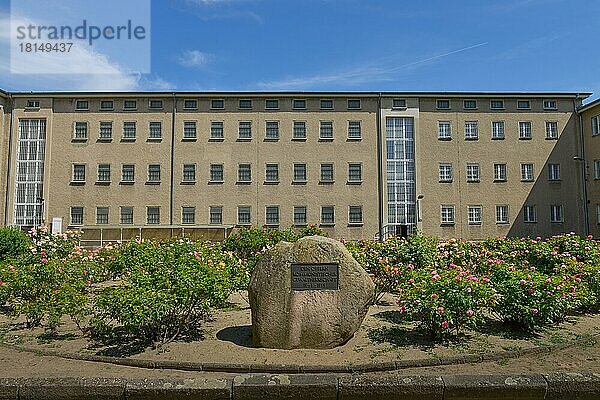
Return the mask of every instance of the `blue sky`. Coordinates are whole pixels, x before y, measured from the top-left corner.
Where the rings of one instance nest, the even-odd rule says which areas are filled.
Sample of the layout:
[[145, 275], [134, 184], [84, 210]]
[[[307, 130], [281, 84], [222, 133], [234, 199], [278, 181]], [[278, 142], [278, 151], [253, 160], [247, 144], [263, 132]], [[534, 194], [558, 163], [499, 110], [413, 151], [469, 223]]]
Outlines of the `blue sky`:
[[[152, 68], [150, 74], [131, 75], [116, 68], [113, 75], [99, 74], [84, 76], [47, 75], [41, 76], [13, 75], [8, 73], [6, 35], [0, 35], [0, 87], [10, 90], [340, 90], [393, 91], [588, 91], [600, 94], [600, 52], [598, 48], [600, 1], [564, 0], [424, 1], [378, 0], [152, 0]], [[6, 25], [11, 3], [0, 0], [1, 24]]]

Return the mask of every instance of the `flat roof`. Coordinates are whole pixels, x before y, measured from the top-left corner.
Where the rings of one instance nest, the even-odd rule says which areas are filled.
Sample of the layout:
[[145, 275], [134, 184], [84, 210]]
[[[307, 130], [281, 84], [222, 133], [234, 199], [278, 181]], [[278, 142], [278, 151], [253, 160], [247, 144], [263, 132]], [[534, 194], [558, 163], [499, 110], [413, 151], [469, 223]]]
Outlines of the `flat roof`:
[[9, 93], [15, 97], [117, 97], [245, 97], [271, 97], [275, 96], [298, 97], [376, 97], [380, 96], [387, 97], [419, 97], [424, 98], [437, 97], [493, 97], [502, 98], [519, 97], [542, 98], [569, 98], [584, 99], [593, 94], [589, 92], [473, 92], [398, 92], [384, 91], [380, 92], [370, 91], [207, 91], [203, 92], [193, 91], [130, 91], [98, 91], [94, 92], [86, 91], [68, 91], [32, 92], [15, 92]]
[[596, 99], [596, 100], [589, 103], [581, 106], [578, 110], [579, 113], [581, 113], [598, 105], [600, 105], [600, 98], [598, 99]]

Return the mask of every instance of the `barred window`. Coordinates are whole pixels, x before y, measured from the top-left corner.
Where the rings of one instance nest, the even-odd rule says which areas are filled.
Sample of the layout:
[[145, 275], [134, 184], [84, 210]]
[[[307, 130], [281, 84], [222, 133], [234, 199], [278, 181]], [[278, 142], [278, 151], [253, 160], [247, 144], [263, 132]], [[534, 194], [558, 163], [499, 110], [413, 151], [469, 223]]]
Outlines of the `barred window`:
[[323, 163], [322, 165], [321, 163], [321, 168], [320, 181], [323, 182], [329, 182], [329, 183], [334, 181], [334, 165], [331, 163]]
[[109, 220], [109, 209], [106, 207], [97, 207], [96, 216], [96, 224], [108, 224]]
[[251, 182], [251, 164], [239, 164], [238, 167], [238, 182]]
[[251, 223], [251, 207], [249, 206], [238, 206], [237, 217], [238, 225], [250, 225]]
[[523, 122], [519, 122], [519, 139], [531, 139], [532, 137], [532, 127], [531, 122], [527, 121], [521, 121]]
[[196, 181], [196, 165], [194, 164], [184, 164], [183, 167], [183, 182], [188, 183], [192, 183]]
[[350, 109], [360, 109], [361, 107], [361, 100], [359, 99], [348, 99], [347, 102], [347, 108]]
[[133, 212], [133, 207], [121, 207], [120, 210], [120, 223], [122, 224], [129, 225], [134, 223]]
[[525, 205], [523, 209], [523, 216], [524, 222], [529, 223], [533, 223], [537, 222], [536, 208], [532, 205]]
[[279, 214], [279, 206], [267, 206], [265, 210], [266, 216], [266, 225], [279, 225], [280, 221]]
[[149, 103], [149, 108], [152, 109], [159, 109], [163, 108], [163, 101], [161, 100], [150, 100]]
[[467, 163], [467, 169], [466, 167], [467, 177], [467, 182], [479, 182], [480, 180], [480, 165], [477, 163]]
[[441, 224], [446, 225], [450, 225], [455, 223], [455, 207], [452, 205], [442, 205], [441, 208]]
[[502, 100], [491, 100], [490, 104], [490, 108], [494, 110], [495, 109], [504, 109], [504, 101]]
[[557, 181], [561, 180], [560, 168], [560, 164], [548, 164], [549, 178], [550, 181]]
[[154, 165], [152, 164], [148, 166], [148, 182], [156, 183], [161, 181], [161, 169], [160, 165]]
[[86, 100], [77, 100], [76, 103], [76, 110], [88, 110], [89, 108], [89, 102]]
[[549, 121], [547, 122], [546, 123], [546, 139], [558, 139], [558, 133], [557, 122], [553, 121]]
[[137, 101], [135, 100], [125, 100], [123, 104], [123, 108], [126, 110], [133, 110], [137, 109]]
[[114, 108], [114, 102], [111, 100], [104, 100], [100, 102], [100, 109], [103, 110], [113, 110]]
[[183, 108], [186, 109], [197, 109], [198, 107], [198, 101], [194, 99], [185, 99]]
[[504, 139], [505, 137], [504, 125], [504, 121], [493, 121], [492, 124], [492, 139]]
[[74, 164], [73, 167], [73, 174], [72, 181], [75, 182], [85, 182], [86, 178], [85, 177], [85, 171], [86, 167], [85, 164]]
[[252, 109], [252, 100], [248, 99], [242, 99], [240, 100], [239, 101], [238, 108], [241, 109]]
[[135, 178], [135, 165], [129, 164], [126, 164], [122, 165], [122, 174], [121, 181], [125, 183], [129, 183], [134, 182]]
[[497, 205], [496, 208], [496, 223], [499, 224], [505, 224], [509, 223], [508, 211], [509, 209], [508, 205]]
[[279, 122], [277, 121], [267, 121], [266, 124], [266, 131], [265, 135], [266, 139], [271, 140], [278, 140], [279, 138]]
[[302, 99], [294, 99], [292, 103], [294, 109], [306, 109], [306, 100]]
[[294, 209], [294, 225], [306, 225], [307, 223], [307, 207], [305, 206], [295, 206]]
[[151, 225], [155, 225], [160, 224], [160, 207], [147, 207], [147, 224]]
[[321, 121], [320, 124], [320, 139], [323, 139], [328, 140], [333, 139], [333, 122], [331, 121]]
[[524, 181], [534, 181], [533, 165], [534, 164], [521, 164], [521, 180]]
[[349, 163], [348, 166], [348, 182], [362, 182], [362, 164], [360, 163]]
[[211, 164], [210, 167], [210, 182], [223, 182], [224, 180], [224, 168], [223, 164]]
[[209, 209], [209, 223], [212, 224], [221, 225], [222, 223], [222, 206], [210, 206]]
[[215, 99], [211, 100], [211, 109], [224, 109], [224, 100], [220, 99]]
[[302, 163], [295, 163], [293, 169], [293, 178], [294, 182], [306, 182], [307, 178], [307, 168], [306, 164]]
[[334, 206], [322, 206], [321, 209], [321, 223], [324, 225], [331, 225], [335, 223]]
[[88, 135], [88, 123], [86, 122], [75, 122], [75, 126], [74, 139], [77, 140], [86, 140]]
[[507, 165], [504, 163], [496, 163], [498, 164], [494, 164], [494, 181], [506, 181], [507, 179]]
[[224, 137], [224, 125], [223, 121], [212, 121], [211, 124], [211, 131], [210, 138], [213, 139], [223, 139]]
[[361, 130], [361, 121], [348, 121], [348, 139], [361, 139], [362, 135]]
[[465, 122], [465, 139], [468, 140], [477, 140], [478, 138], [478, 125], [477, 121], [469, 121]]
[[104, 121], [105, 122], [100, 122], [100, 127], [99, 138], [103, 140], [108, 140], [112, 139], [112, 132], [113, 124], [112, 122]]
[[251, 139], [252, 137], [252, 129], [251, 122], [249, 121], [240, 121], [239, 124], [239, 139]]
[[162, 123], [158, 121], [156, 122], [150, 122], [149, 125], [149, 139], [161, 139], [162, 137]]
[[130, 140], [135, 139], [136, 137], [136, 122], [124, 122], [123, 125], [123, 139]]
[[183, 134], [184, 139], [196, 139], [197, 136], [196, 121], [185, 121], [184, 124], [184, 136]]
[[98, 167], [97, 174], [97, 178], [98, 182], [110, 182], [111, 179], [110, 174], [110, 164], [99, 164]]
[[550, 218], [551, 222], [556, 223], [564, 222], [563, 209], [562, 205], [551, 205], [551, 211], [550, 215], [551, 214]]
[[332, 109], [334, 108], [334, 104], [333, 100], [329, 99], [323, 99], [321, 100], [320, 101], [320, 108], [323, 109]]
[[265, 108], [268, 109], [278, 109], [279, 107], [279, 100], [275, 99], [269, 99], [265, 100]]
[[83, 225], [84, 218], [83, 217], [83, 207], [75, 206], [76, 207], [71, 207], [70, 211], [70, 215], [71, 225]]
[[482, 206], [478, 205], [474, 205], [476, 206], [468, 206], [468, 223], [471, 225], [480, 225], [482, 222]]
[[183, 208], [182, 206], [182, 224], [195, 224], [195, 207], [184, 206]]
[[453, 178], [452, 173], [452, 164], [448, 164], [444, 163], [443, 164], [439, 164], [439, 182], [452, 182]]
[[349, 224], [361, 224], [363, 223], [363, 219], [362, 206], [349, 206]]
[[438, 139], [442, 140], [446, 140], [451, 139], [451, 122], [449, 121], [438, 121]]
[[306, 139], [307, 135], [306, 134], [306, 123], [303, 121], [294, 121], [293, 128], [293, 139]]
[[279, 182], [279, 171], [278, 164], [266, 164], [265, 173], [265, 181], [268, 182]]

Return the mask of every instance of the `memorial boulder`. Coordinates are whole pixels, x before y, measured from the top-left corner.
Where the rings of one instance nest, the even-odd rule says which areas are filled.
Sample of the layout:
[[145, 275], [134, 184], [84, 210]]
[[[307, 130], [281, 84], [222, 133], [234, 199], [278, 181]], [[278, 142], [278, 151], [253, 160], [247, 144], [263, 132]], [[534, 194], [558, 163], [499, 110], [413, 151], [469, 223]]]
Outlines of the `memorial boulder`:
[[333, 239], [317, 236], [303, 237], [295, 243], [281, 242], [266, 252], [254, 269], [249, 288], [249, 296], [252, 315], [252, 332], [254, 345], [260, 347], [286, 349], [303, 348], [324, 349], [339, 346], [350, 340], [362, 323], [374, 296], [374, 285], [367, 273], [350, 254], [343, 244]]

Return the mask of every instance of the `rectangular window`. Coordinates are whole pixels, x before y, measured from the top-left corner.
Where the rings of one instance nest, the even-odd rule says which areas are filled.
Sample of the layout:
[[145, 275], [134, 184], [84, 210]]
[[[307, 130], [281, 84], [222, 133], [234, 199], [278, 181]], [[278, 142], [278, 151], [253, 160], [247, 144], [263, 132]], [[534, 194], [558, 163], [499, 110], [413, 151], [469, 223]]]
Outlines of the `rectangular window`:
[[530, 101], [528, 100], [519, 100], [517, 103], [517, 108], [520, 110], [527, 110], [531, 108]]
[[104, 122], [100, 122], [100, 126], [99, 139], [102, 140], [111, 140], [112, 138], [112, 133], [113, 123], [108, 121], [102, 121]]
[[351, 183], [358, 183], [362, 182], [362, 164], [360, 163], [349, 163], [348, 166], [348, 182]]
[[449, 121], [438, 121], [438, 139], [443, 140], [447, 140], [451, 139], [452, 134], [451, 131], [451, 122]]
[[558, 139], [558, 133], [557, 122], [553, 121], [549, 121], [547, 122], [546, 123], [546, 139]]
[[452, 174], [452, 164], [449, 164], [445, 163], [443, 164], [439, 164], [439, 182], [452, 182], [453, 179]]
[[292, 102], [293, 109], [306, 109], [306, 100], [302, 99], [294, 99]]
[[158, 121], [154, 121], [156, 122], [149, 122], [149, 134], [148, 138], [151, 139], [157, 140], [162, 138], [162, 123]]
[[482, 221], [482, 206], [478, 205], [474, 205], [472, 206], [468, 206], [468, 221], [469, 225], [481, 225]]
[[279, 171], [278, 164], [266, 164], [265, 173], [265, 182], [272, 183], [278, 183], [279, 181]]
[[306, 164], [302, 163], [295, 163], [293, 167], [293, 181], [296, 183], [305, 183], [307, 180], [307, 168]]
[[279, 206], [267, 206], [265, 210], [266, 218], [266, 225], [274, 226], [279, 225], [280, 221], [279, 214]]
[[135, 140], [136, 136], [136, 122], [124, 122], [123, 125], [123, 139], [126, 140]]
[[239, 164], [238, 167], [238, 182], [243, 183], [247, 183], [251, 182], [251, 164]]
[[114, 102], [111, 100], [104, 100], [100, 102], [100, 109], [104, 111], [109, 110], [113, 110], [114, 108]]
[[135, 100], [124, 100], [123, 105], [123, 109], [126, 110], [136, 110], [137, 108], [137, 101]]
[[600, 135], [600, 115], [596, 116], [591, 118], [592, 130], [592, 136], [595, 136]]
[[250, 225], [251, 223], [251, 207], [249, 206], [238, 206], [237, 211], [237, 221], [238, 225]]
[[361, 129], [361, 121], [348, 121], [348, 139], [353, 140], [360, 140], [362, 136]]
[[397, 98], [392, 100], [392, 108], [397, 109], [402, 109], [407, 107], [406, 99], [399, 99]]
[[161, 169], [160, 165], [154, 165], [152, 164], [148, 166], [148, 183], [160, 183], [161, 179]]
[[441, 224], [444, 225], [453, 225], [455, 222], [455, 209], [454, 205], [441, 205]]
[[479, 182], [480, 180], [480, 165], [477, 163], [467, 163], [466, 171], [467, 175], [467, 182]]
[[270, 140], [279, 140], [279, 122], [277, 121], [266, 121], [266, 126], [265, 139]]
[[559, 223], [564, 222], [563, 208], [562, 205], [551, 205], [550, 208], [551, 208], [550, 213], [550, 221], [553, 223]]
[[532, 138], [532, 126], [531, 122], [527, 121], [522, 121], [524, 122], [519, 122], [519, 139], [523, 139], [527, 140]]
[[323, 140], [332, 140], [333, 138], [333, 122], [331, 121], [321, 121], [320, 124], [320, 136], [319, 138]]
[[363, 223], [363, 219], [362, 206], [349, 206], [349, 224], [354, 225], [362, 225]]
[[222, 99], [212, 99], [211, 102], [211, 109], [224, 109], [224, 100]]
[[213, 183], [222, 183], [224, 180], [224, 168], [223, 164], [211, 164], [210, 167], [210, 182]]
[[499, 224], [507, 224], [509, 223], [508, 210], [509, 209], [508, 205], [496, 205], [496, 223]]
[[185, 121], [184, 124], [183, 135], [183, 139], [186, 140], [195, 140], [197, 137], [197, 125], [196, 121]]
[[96, 224], [101, 224], [105, 225], [109, 223], [109, 211], [108, 207], [97, 207], [96, 212]]
[[497, 182], [502, 182], [507, 180], [507, 165], [504, 163], [498, 163], [494, 164], [494, 181]]
[[596, 209], [597, 213], [597, 224], [600, 224], [600, 204], [598, 204]]
[[523, 221], [526, 223], [533, 223], [537, 222], [536, 208], [532, 205], [525, 205], [523, 209]]
[[543, 106], [544, 110], [556, 110], [557, 108], [557, 101], [555, 100], [544, 100], [543, 102]]
[[133, 212], [133, 207], [120, 207], [120, 224], [129, 225], [130, 225], [134, 223]]
[[533, 181], [534, 179], [534, 171], [533, 169], [534, 165], [530, 163], [525, 163], [527, 164], [521, 164], [521, 180], [524, 181]]
[[306, 122], [304, 121], [294, 121], [293, 126], [293, 139], [296, 140], [304, 140], [307, 138], [306, 127]]
[[195, 207], [185, 206], [183, 207], [182, 208], [182, 224], [195, 224]]
[[335, 222], [335, 215], [334, 206], [322, 206], [321, 209], [321, 224], [324, 225], [333, 225]]
[[552, 181], [558, 181], [561, 179], [560, 172], [560, 164], [548, 164], [549, 180]]
[[493, 121], [492, 124], [492, 139], [505, 139], [504, 121]]
[[39, 109], [40, 107], [40, 101], [38, 100], [29, 100], [28, 99], [26, 108], [33, 109]]
[[599, 178], [600, 180], [600, 160], [594, 160], [594, 179], [598, 180]]
[[194, 99], [185, 99], [184, 102], [183, 108], [186, 109], [197, 109], [198, 107], [198, 101]]
[[122, 166], [122, 171], [121, 182], [124, 183], [133, 183], [135, 180], [135, 165], [129, 164], [125, 164], [123, 165]]
[[359, 99], [348, 99], [347, 102], [347, 108], [350, 109], [361, 109], [361, 100]]
[[294, 225], [301, 226], [303, 226], [307, 224], [307, 207], [305, 206], [295, 206], [294, 209]]
[[490, 103], [490, 108], [493, 110], [497, 110], [504, 109], [504, 101], [502, 100], [491, 100]]
[[223, 207], [221, 206], [210, 206], [209, 211], [209, 220], [210, 224], [217, 225], [221, 225], [222, 223], [222, 213]]
[[329, 99], [321, 99], [320, 102], [320, 109], [329, 110], [334, 108], [334, 104], [333, 100]]
[[89, 102], [86, 100], [77, 100], [76, 103], [76, 110], [88, 110], [89, 108]]
[[331, 163], [324, 163], [320, 165], [320, 182], [323, 183], [330, 183], [334, 182], [334, 165]]
[[76, 140], [87, 140], [88, 130], [88, 123], [86, 122], [75, 122], [74, 131], [74, 135], [73, 139]]
[[74, 164], [73, 167], [73, 172], [72, 181], [75, 182], [85, 182], [86, 179], [85, 174], [86, 176], [85, 171], [86, 167], [85, 164]]
[[163, 101], [161, 100], [155, 99], [149, 101], [149, 108], [152, 109], [162, 109], [163, 107]]
[[437, 109], [450, 109], [450, 100], [445, 99], [441, 99], [436, 101], [436, 105]]
[[465, 139], [468, 140], [478, 140], [478, 125], [477, 121], [466, 121], [465, 124]]
[[196, 179], [196, 165], [194, 164], [184, 164], [183, 167], [183, 182], [186, 183], [195, 183]]
[[477, 101], [475, 100], [464, 100], [463, 103], [463, 108], [466, 109], [470, 110], [473, 109], [477, 109]]
[[70, 224], [76, 226], [83, 225], [84, 220], [83, 213], [83, 207], [71, 207], [70, 212]]
[[220, 140], [224, 139], [224, 125], [223, 121], [212, 121], [211, 124], [211, 128], [210, 139], [215, 140]]
[[111, 178], [110, 173], [110, 164], [100, 164], [98, 165], [97, 174], [97, 181], [99, 182], [103, 182], [105, 183], [110, 182]]
[[277, 99], [269, 99], [265, 100], [265, 109], [279, 109], [279, 100]]
[[147, 224], [152, 225], [156, 225], [160, 224], [160, 207], [147, 207]]
[[240, 121], [239, 123], [238, 138], [243, 140], [247, 140], [252, 138], [252, 126], [250, 121]]
[[238, 108], [241, 109], [252, 109], [252, 100], [248, 99], [240, 99], [238, 104]]

